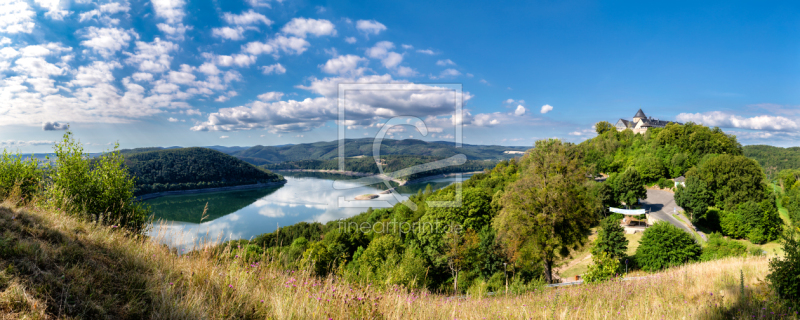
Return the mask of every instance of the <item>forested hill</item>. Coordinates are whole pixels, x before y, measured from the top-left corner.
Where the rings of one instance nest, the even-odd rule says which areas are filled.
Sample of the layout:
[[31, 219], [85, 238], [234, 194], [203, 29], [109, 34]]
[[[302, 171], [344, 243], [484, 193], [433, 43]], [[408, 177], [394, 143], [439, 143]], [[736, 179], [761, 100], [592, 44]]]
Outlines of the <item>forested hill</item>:
[[[465, 144], [460, 148], [456, 148], [452, 142], [428, 142], [414, 139], [396, 140], [387, 139], [382, 141], [381, 150], [381, 155], [429, 156], [439, 158], [449, 157], [459, 154], [465, 154], [468, 160], [507, 160], [521, 155], [503, 153], [507, 151], [525, 151], [530, 147], [511, 147], [492, 145], [488, 146], [482, 145], [471, 145]], [[339, 143], [337, 139], [333, 141], [309, 143], [283, 146], [257, 146], [231, 154], [250, 163], [258, 165], [279, 163], [289, 161], [312, 160], [327, 160], [334, 159], [339, 156]], [[374, 139], [370, 138], [362, 139], [346, 139], [345, 144], [345, 157], [365, 156], [372, 157]]]
[[788, 169], [800, 169], [800, 147], [796, 147], [784, 148], [765, 145], [748, 145], [743, 148], [744, 155], [757, 161], [764, 169], [768, 176], [774, 176], [774, 174], [780, 171]]
[[140, 152], [134, 152], [126, 155], [125, 161], [132, 175], [137, 178], [135, 194], [140, 195], [150, 193], [166, 191], [210, 188], [250, 184], [282, 181], [283, 177], [264, 169], [258, 168], [246, 162], [216, 150], [195, 147], [195, 148], [168, 149]]

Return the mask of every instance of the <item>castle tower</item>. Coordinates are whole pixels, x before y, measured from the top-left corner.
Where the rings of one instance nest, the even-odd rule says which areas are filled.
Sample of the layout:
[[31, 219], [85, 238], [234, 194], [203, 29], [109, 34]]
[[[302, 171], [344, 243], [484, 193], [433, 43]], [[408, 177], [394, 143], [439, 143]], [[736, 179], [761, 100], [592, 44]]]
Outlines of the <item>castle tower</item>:
[[643, 111], [640, 108], [638, 111], [632, 119], [634, 124], [638, 122], [647, 118]]

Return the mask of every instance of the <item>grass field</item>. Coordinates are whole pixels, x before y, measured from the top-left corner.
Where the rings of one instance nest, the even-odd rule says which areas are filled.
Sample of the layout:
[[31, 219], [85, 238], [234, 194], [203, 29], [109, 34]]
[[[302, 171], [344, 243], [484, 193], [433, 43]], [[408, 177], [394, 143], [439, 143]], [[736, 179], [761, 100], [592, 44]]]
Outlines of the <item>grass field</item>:
[[[77, 220], [59, 213], [33, 208], [14, 209], [7, 204], [0, 207], [0, 310], [4, 318], [49, 319], [142, 319], [146, 318], [165, 319], [235, 318], [240, 319], [607, 319], [673, 319], [794, 318], [795, 314], [776, 305], [774, 296], [762, 280], [768, 272], [766, 257], [728, 259], [688, 265], [652, 274], [641, 280], [556, 288], [543, 288], [516, 295], [454, 297], [398, 287], [347, 283], [334, 276], [319, 278], [303, 270], [284, 270], [271, 263], [271, 257], [261, 256], [261, 262], [242, 261], [238, 247], [227, 247], [223, 258], [204, 248], [188, 255], [179, 255], [150, 238], [132, 235], [121, 229]], [[634, 241], [638, 235], [630, 235]]]

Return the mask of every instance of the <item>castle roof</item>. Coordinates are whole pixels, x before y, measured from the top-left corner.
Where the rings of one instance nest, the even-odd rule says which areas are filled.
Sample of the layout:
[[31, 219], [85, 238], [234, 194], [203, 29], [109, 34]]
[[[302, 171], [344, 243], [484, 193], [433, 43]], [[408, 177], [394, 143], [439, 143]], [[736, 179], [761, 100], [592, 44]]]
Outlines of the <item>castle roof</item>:
[[646, 117], [644, 113], [640, 108], [637, 113], [634, 116], [634, 118], [638, 118], [636, 117], [642, 118], [646, 118]]

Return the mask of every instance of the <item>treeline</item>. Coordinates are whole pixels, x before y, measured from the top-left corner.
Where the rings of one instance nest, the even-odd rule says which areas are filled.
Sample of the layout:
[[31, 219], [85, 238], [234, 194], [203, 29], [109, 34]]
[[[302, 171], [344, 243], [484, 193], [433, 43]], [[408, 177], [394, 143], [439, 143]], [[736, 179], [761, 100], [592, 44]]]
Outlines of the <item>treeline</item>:
[[210, 188], [282, 181], [283, 177], [264, 169], [259, 168], [236, 158], [218, 151], [205, 148], [182, 148], [180, 149], [167, 149], [133, 153], [126, 158], [125, 162], [131, 174], [137, 178], [135, 191], [135, 195], [166, 191], [195, 189]]
[[[435, 169], [426, 169], [425, 171], [400, 177], [407, 180], [412, 180], [434, 175], [448, 173], [481, 171], [493, 168], [498, 163], [495, 161], [473, 160], [467, 160], [464, 164], [451, 166]], [[380, 162], [384, 172], [388, 174], [400, 171], [414, 166], [418, 166], [432, 163], [443, 158], [428, 156], [411, 156], [391, 155], [381, 157]], [[339, 162], [337, 158], [330, 160], [307, 160], [295, 161], [264, 165], [264, 169], [275, 170], [339, 170]], [[345, 158], [345, 171], [376, 174], [380, 173], [377, 161], [371, 157], [361, 157], [357, 158]]]
[[[451, 157], [460, 154], [464, 154], [468, 160], [491, 160], [495, 161], [511, 159], [516, 155], [504, 153], [506, 151], [524, 151], [529, 148], [521, 147], [513, 147], [490, 145], [489, 146], [464, 144], [458, 148], [451, 142], [438, 141], [434, 142], [429, 142], [413, 139], [396, 140], [390, 139], [384, 139], [381, 144], [380, 155], [401, 155], [434, 157], [439, 159]], [[330, 160], [339, 158], [339, 140], [280, 146], [257, 146], [231, 154], [254, 165], [275, 164], [283, 162], [307, 160]], [[352, 157], [363, 156], [372, 157], [374, 139], [370, 138], [362, 139], [345, 139], [345, 157]]]
[[756, 160], [764, 169], [769, 178], [773, 178], [781, 171], [789, 169], [800, 169], [800, 147], [783, 148], [779, 147], [764, 145], [748, 145], [743, 148], [745, 156]]

